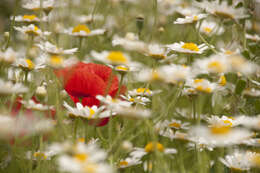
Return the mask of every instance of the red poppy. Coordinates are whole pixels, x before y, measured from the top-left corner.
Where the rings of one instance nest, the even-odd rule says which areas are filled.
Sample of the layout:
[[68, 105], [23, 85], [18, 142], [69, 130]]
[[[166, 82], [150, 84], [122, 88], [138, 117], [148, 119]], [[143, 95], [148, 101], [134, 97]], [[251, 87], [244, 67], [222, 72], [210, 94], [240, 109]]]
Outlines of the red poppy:
[[[96, 98], [97, 95], [103, 95], [108, 94], [112, 97], [116, 95], [118, 88], [118, 79], [116, 75], [112, 73], [112, 69], [109, 67], [104, 65], [91, 63], [83, 63], [81, 62], [71, 67], [66, 68], [56, 72], [57, 76], [63, 78], [64, 86], [65, 89], [70, 96], [72, 100], [76, 103], [80, 101], [85, 106], [91, 106], [95, 105], [99, 106], [100, 102]], [[108, 123], [108, 119], [104, 119], [100, 121], [102, 122], [97, 123], [97, 126], [102, 126]]]

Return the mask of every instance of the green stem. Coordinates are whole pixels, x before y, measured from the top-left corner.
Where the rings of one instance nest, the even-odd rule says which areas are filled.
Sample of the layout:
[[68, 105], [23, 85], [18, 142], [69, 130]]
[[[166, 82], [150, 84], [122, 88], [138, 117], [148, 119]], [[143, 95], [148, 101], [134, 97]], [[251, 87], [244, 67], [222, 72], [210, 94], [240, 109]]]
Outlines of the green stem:
[[125, 75], [125, 73], [121, 74], [121, 76], [119, 85], [116, 95], [116, 99], [119, 95], [122, 87], [124, 77]]

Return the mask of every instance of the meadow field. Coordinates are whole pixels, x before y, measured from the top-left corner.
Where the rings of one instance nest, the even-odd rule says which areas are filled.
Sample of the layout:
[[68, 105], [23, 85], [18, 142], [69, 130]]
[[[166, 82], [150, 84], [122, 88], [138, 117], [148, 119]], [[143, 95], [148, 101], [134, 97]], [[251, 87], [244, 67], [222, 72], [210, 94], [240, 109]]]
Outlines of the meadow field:
[[234, 173], [238, 172], [253, 173], [260, 173], [260, 23], [260, 0], [0, 0], [0, 173]]

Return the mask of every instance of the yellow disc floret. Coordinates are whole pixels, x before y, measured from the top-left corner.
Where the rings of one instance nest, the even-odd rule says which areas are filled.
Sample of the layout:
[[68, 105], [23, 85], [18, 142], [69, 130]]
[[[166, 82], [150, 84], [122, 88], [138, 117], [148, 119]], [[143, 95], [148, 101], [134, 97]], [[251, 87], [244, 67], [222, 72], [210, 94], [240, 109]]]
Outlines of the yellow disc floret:
[[151, 93], [150, 89], [146, 88], [139, 88], [135, 90], [137, 91], [136, 92], [139, 94], [147, 94], [145, 93], [150, 94], [151, 94]]
[[230, 127], [228, 126], [214, 126], [210, 128], [211, 133], [214, 134], [219, 135], [226, 134], [230, 132]]
[[35, 65], [34, 64], [30, 59], [25, 59], [27, 66], [28, 69], [31, 70], [33, 69]]
[[186, 43], [181, 47], [184, 49], [185, 49], [197, 52], [199, 51], [199, 49], [197, 45], [193, 43]]
[[206, 27], [205, 28], [204, 26], [203, 31], [207, 33], [211, 33], [212, 32], [212, 28]]
[[85, 25], [80, 24], [78, 25], [77, 26], [73, 28], [72, 33], [76, 33], [82, 31], [88, 34], [89, 33], [91, 32], [89, 28]]
[[181, 124], [176, 122], [172, 122], [174, 123], [170, 123], [169, 126], [170, 127], [179, 129], [181, 126]]
[[37, 18], [36, 15], [24, 15], [23, 18], [24, 20], [28, 20], [32, 21], [36, 19]]
[[222, 65], [219, 61], [213, 61], [208, 64], [208, 68], [214, 71], [215, 72], [216, 72], [220, 73], [224, 71], [224, 69]]
[[219, 81], [219, 85], [224, 86], [226, 85], [226, 79], [224, 75], [221, 75]]
[[119, 63], [123, 64], [127, 63], [127, 59], [122, 52], [118, 51], [111, 51], [107, 57], [107, 59], [113, 63], [114, 63], [121, 64]]
[[156, 150], [161, 151], [159, 152], [163, 152], [164, 151], [164, 147], [161, 143], [157, 142], [152, 142], [148, 143], [145, 147], [145, 151], [148, 152], [152, 152]]
[[126, 161], [120, 161], [119, 164], [119, 166], [128, 166], [128, 162]]
[[73, 157], [75, 158], [79, 161], [81, 162], [85, 162], [88, 158], [88, 155], [83, 153], [78, 153], [80, 154], [77, 154]]
[[50, 64], [53, 66], [58, 66], [62, 65], [63, 61], [63, 58], [60, 56], [55, 55], [51, 56], [50, 60]]

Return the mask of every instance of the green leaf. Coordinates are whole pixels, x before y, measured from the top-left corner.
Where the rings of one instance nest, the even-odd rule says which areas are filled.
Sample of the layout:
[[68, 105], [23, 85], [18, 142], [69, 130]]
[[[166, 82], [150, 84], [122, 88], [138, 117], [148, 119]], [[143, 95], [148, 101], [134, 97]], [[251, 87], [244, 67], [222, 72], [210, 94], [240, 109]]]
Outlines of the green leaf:
[[237, 95], [241, 95], [242, 92], [246, 87], [247, 82], [246, 81], [241, 79], [242, 80], [238, 80], [238, 82], [236, 84], [235, 92]]

